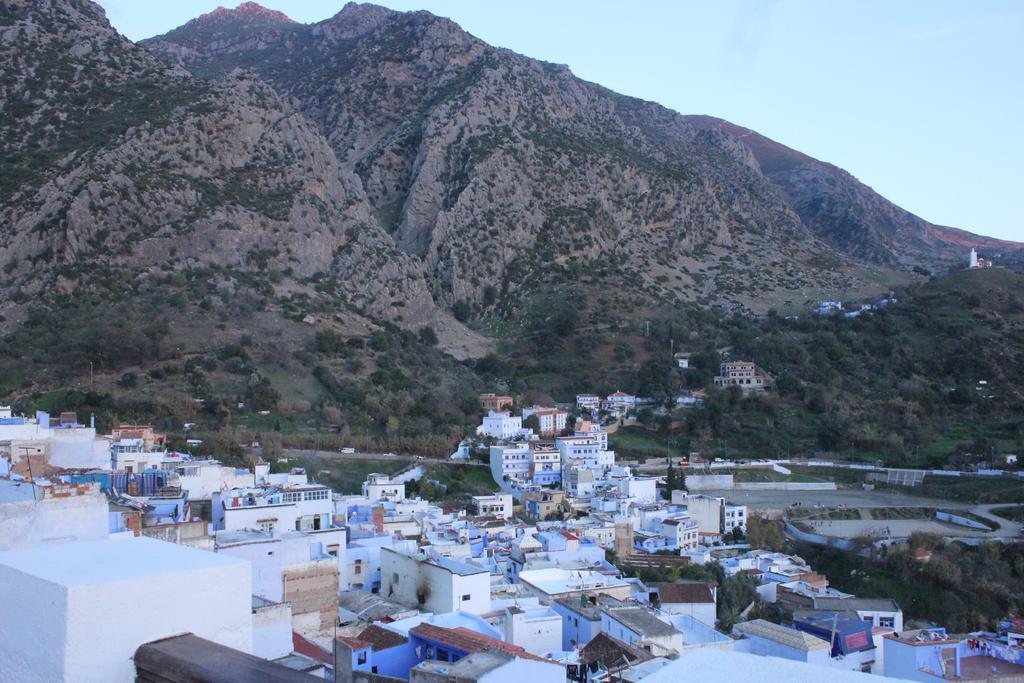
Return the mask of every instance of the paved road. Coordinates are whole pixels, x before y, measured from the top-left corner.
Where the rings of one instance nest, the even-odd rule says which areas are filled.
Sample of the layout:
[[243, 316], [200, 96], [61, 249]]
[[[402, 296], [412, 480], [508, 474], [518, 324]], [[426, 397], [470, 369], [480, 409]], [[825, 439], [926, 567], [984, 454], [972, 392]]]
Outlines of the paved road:
[[849, 538], [888, 528], [890, 535], [897, 537], [905, 537], [915, 530], [927, 531], [947, 536], [1001, 538], [1020, 538], [1021, 523], [999, 517], [991, 513], [992, 508], [1005, 507], [1005, 504], [976, 504], [915, 496], [885, 491], [867, 491], [856, 489], [840, 489], [835, 491], [786, 491], [780, 490], [752, 491], [732, 490], [704, 491], [707, 495], [721, 496], [756, 511], [780, 511], [798, 501], [802, 506], [845, 507], [860, 509], [899, 507], [924, 507], [967, 511], [997, 522], [1001, 527], [994, 532], [984, 532], [930, 519], [908, 520], [814, 520], [815, 531], [826, 535]]
[[406, 462], [423, 464], [427, 463], [444, 464], [462, 464], [473, 466], [488, 467], [488, 465], [474, 460], [464, 460], [456, 461], [448, 459], [419, 456], [404, 454], [386, 455], [382, 453], [343, 453], [334, 451], [295, 449], [282, 449], [282, 457], [291, 458], [316, 457], [339, 460], [373, 460]]
[[738, 504], [744, 504], [754, 510], [782, 510], [796, 503], [800, 503], [803, 507], [812, 507], [819, 504], [825, 507], [837, 507], [844, 506], [854, 508], [894, 507], [940, 507], [954, 509], [971, 509], [971, 504], [920, 497], [885, 491], [867, 491], [859, 489], [840, 489], [833, 491], [741, 490], [730, 489], [701, 491], [707, 495], [724, 497]]

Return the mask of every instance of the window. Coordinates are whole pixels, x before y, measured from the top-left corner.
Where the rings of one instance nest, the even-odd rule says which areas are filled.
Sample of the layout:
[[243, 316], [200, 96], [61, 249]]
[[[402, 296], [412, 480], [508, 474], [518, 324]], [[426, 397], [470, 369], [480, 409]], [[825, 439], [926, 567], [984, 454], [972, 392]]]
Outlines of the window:
[[360, 560], [356, 560], [354, 564], [354, 574], [358, 575], [361, 574], [362, 566], [362, 561]]
[[283, 503], [295, 503], [301, 501], [301, 493], [293, 492], [287, 492], [283, 494]]
[[399, 576], [397, 573], [393, 573], [392, 578], [392, 583], [396, 585], [399, 583]]
[[463, 594], [461, 600], [464, 601], [469, 601], [471, 598], [471, 594]]
[[886, 617], [882, 616], [884, 617], [879, 617], [879, 626], [883, 628], [894, 628], [895, 624], [894, 617]]
[[266, 532], [273, 532], [275, 527], [275, 521], [271, 520], [264, 520], [259, 522], [259, 526], [261, 531]]

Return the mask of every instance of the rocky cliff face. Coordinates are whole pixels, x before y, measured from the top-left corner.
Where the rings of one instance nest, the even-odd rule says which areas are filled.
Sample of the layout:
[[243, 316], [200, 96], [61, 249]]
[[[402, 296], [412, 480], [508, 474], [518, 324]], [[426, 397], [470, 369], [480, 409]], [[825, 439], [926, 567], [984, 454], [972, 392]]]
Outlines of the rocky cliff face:
[[[750, 304], [758, 294], [856, 285], [858, 263], [891, 267], [934, 266], [962, 260], [961, 245], [952, 245], [928, 223], [896, 207], [846, 173], [725, 122], [705, 117], [683, 117], [660, 106], [620, 96], [574, 77], [567, 68], [535, 61], [482, 43], [450, 21], [423, 12], [399, 13], [374, 6], [349, 3], [337, 16], [312, 26], [275, 26], [257, 34], [235, 30], [236, 39], [206, 39], [211, 24], [224, 25], [227, 17], [207, 15], [143, 44], [155, 53], [204, 77], [216, 79], [243, 64], [290, 98], [321, 129], [344, 166], [359, 176], [379, 218], [402, 250], [423, 260], [436, 299], [441, 302], [480, 301], [487, 287], [509, 292], [560, 263], [590, 269], [612, 263], [627, 278], [667, 298]], [[242, 7], [235, 11], [240, 27], [255, 9]]]
[[252, 3], [216, 11], [136, 47], [112, 30], [100, 9], [86, 0], [9, 0], [0, 7], [0, 148], [5, 160], [0, 207], [1, 314], [17, 320], [29, 302], [104, 286], [161, 285], [200, 278], [223, 299], [248, 291], [256, 307], [300, 318], [306, 313], [362, 317], [413, 326], [433, 322], [445, 341], [469, 338], [445, 310], [478, 311], [553, 283], [552, 274], [584, 275], [603, 288], [624, 288], [670, 304], [683, 301], [762, 309], [784, 298], [863, 285], [866, 263], [908, 266], [940, 262], [958, 253], [971, 236], [929, 225], [883, 200], [849, 175], [725, 122], [678, 114], [577, 79], [566, 69], [486, 45], [444, 18], [351, 3], [332, 19], [306, 26]]
[[832, 245], [861, 260], [905, 268], [921, 265], [944, 267], [963, 263], [966, 253], [972, 246], [989, 251], [1011, 252], [1021, 250], [1021, 245], [932, 224], [891, 203], [845, 171], [784, 146], [748, 129], [709, 116], [686, 116], [686, 120], [702, 130], [723, 132], [750, 149], [765, 177], [781, 191], [787, 202], [813, 232]]
[[[758, 291], [796, 289], [810, 284], [840, 287], [854, 279], [851, 261], [816, 238], [761, 171], [750, 149], [729, 135], [700, 128], [660, 106], [623, 97], [574, 77], [566, 67], [539, 62], [483, 44], [450, 21], [422, 12], [400, 13], [351, 2], [335, 17], [310, 27], [271, 28], [258, 36], [240, 34], [237, 40], [203, 41], [215, 17], [206, 16], [143, 44], [154, 52], [206, 78], [217, 79], [245, 64], [290, 99], [321, 129], [344, 166], [358, 175], [381, 223], [403, 251], [422, 260], [436, 300], [450, 306], [459, 301], [483, 302], [486, 291], [513, 292], [555, 268], [614, 269], [622, 278], [666, 298], [749, 304]], [[238, 9], [239, 23], [252, 10]]]
[[298, 298], [317, 300], [320, 314], [339, 310], [412, 326], [440, 319], [441, 329], [453, 323], [433, 305], [421, 260], [402, 253], [378, 223], [358, 177], [342, 166], [317, 127], [252, 75], [236, 71], [215, 83], [201, 82], [182, 69], [168, 66], [116, 34], [91, 2], [8, 2], [0, 29], [0, 70], [9, 77], [3, 82], [3, 151], [19, 175], [1, 208], [4, 313], [14, 319], [29, 301], [46, 302], [50, 294], [104, 288], [108, 275], [139, 285], [175, 281], [172, 275], [202, 273], [221, 294], [255, 289], [266, 308]]

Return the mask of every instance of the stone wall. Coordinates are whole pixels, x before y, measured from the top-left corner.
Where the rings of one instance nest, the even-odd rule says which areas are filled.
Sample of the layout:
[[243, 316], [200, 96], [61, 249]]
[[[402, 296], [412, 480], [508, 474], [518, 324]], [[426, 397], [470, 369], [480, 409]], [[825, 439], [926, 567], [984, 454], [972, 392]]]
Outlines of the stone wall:
[[329, 628], [336, 623], [338, 610], [339, 578], [338, 565], [334, 557], [328, 560], [318, 561], [297, 567], [282, 570], [283, 590], [283, 601], [291, 603], [293, 615], [320, 613], [321, 628]]

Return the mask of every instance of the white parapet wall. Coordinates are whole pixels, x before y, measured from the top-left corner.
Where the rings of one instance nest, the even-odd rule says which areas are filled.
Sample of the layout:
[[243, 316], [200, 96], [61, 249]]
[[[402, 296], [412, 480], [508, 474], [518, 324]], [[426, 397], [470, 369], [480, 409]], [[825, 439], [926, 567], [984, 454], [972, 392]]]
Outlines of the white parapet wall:
[[246, 653], [252, 652], [252, 589], [249, 563], [245, 560], [147, 538], [126, 540], [84, 541], [48, 544], [0, 552], [0, 680], [24, 683], [48, 681], [133, 683], [136, 675], [132, 657], [139, 645], [188, 632]]
[[938, 520], [954, 524], [968, 528], [986, 531], [990, 531], [994, 530], [990, 526], [969, 518], [951, 513], [942, 511], [936, 511], [935, 515]]

